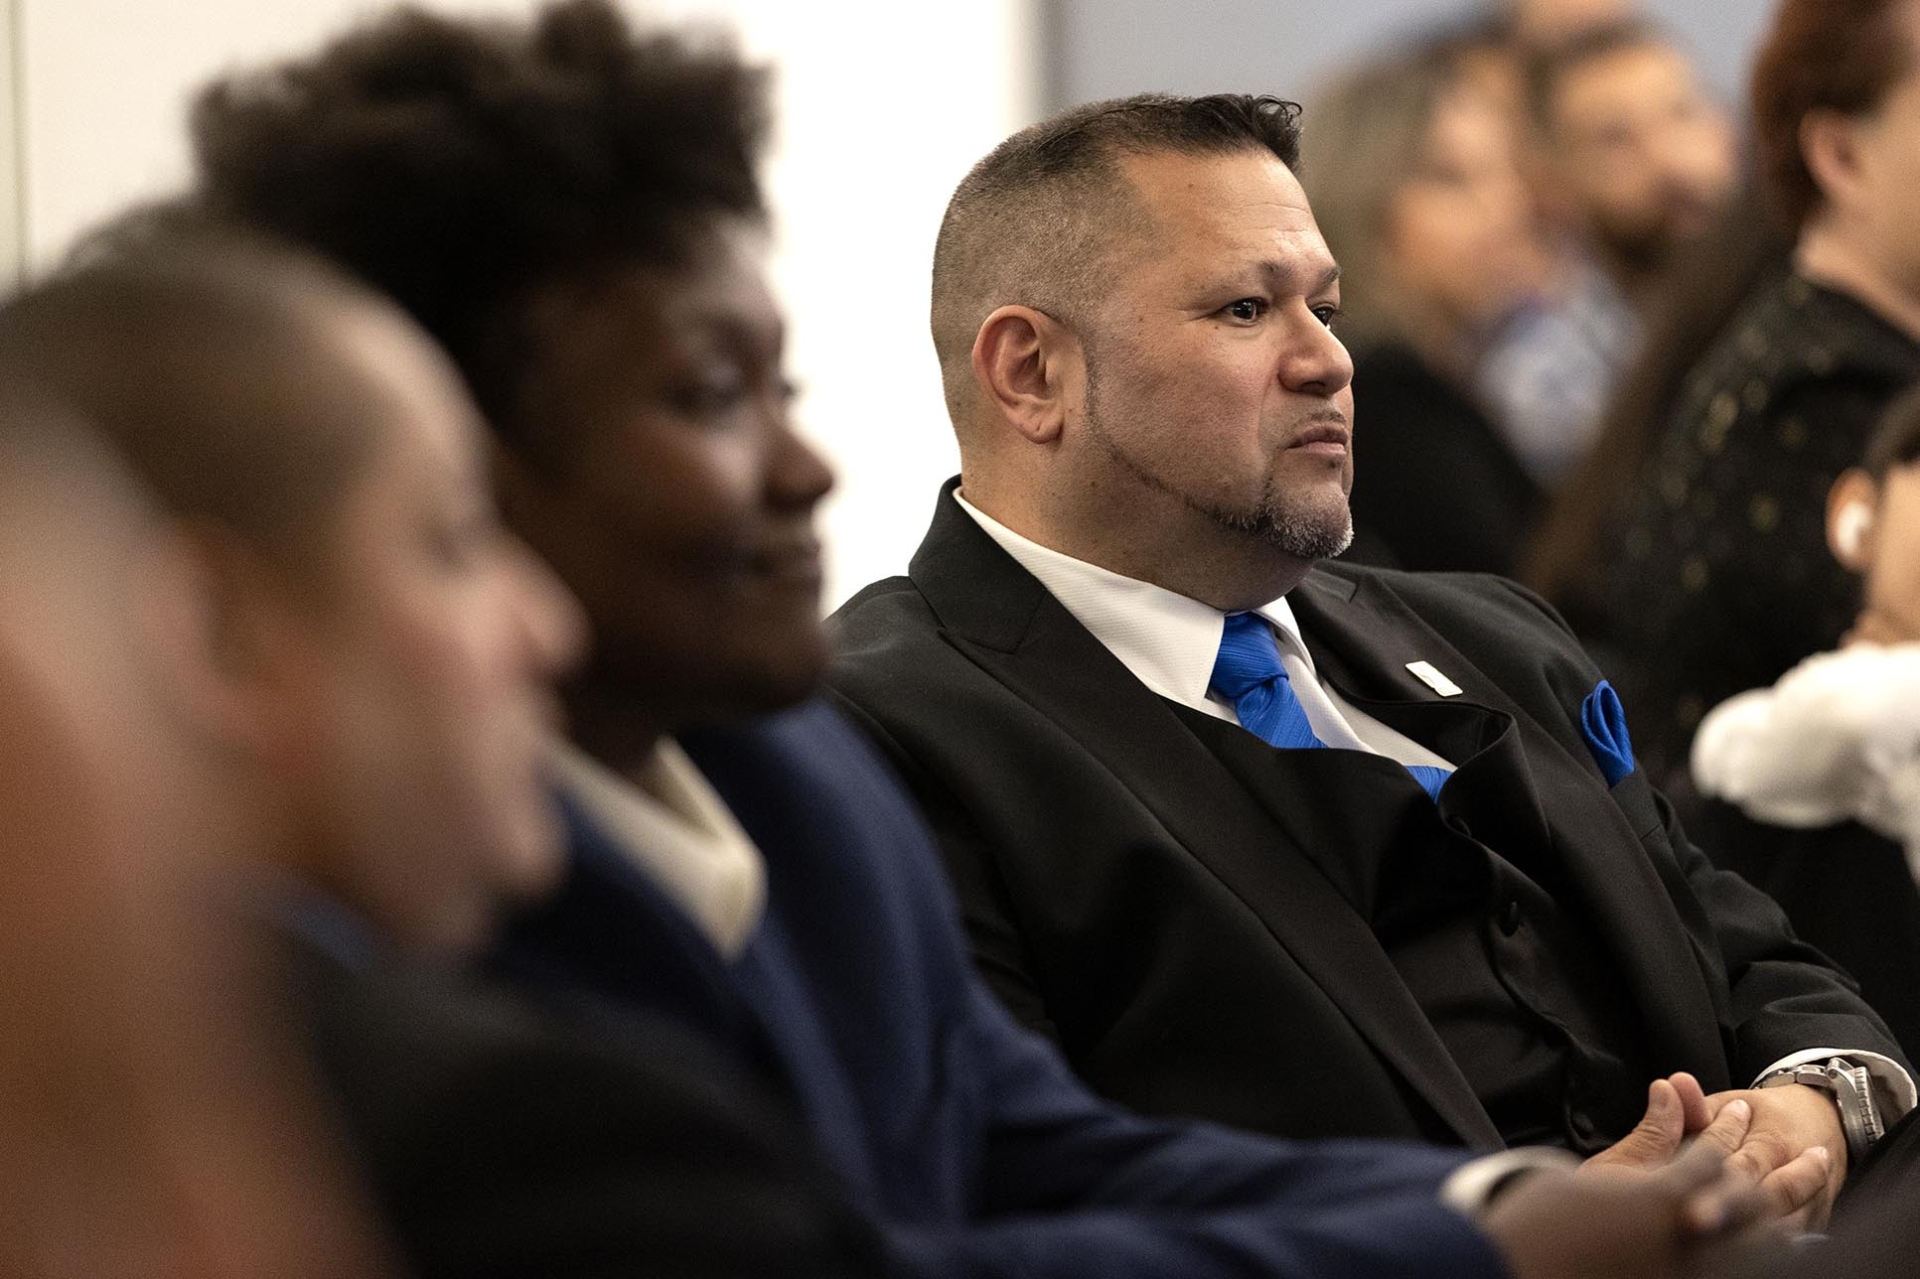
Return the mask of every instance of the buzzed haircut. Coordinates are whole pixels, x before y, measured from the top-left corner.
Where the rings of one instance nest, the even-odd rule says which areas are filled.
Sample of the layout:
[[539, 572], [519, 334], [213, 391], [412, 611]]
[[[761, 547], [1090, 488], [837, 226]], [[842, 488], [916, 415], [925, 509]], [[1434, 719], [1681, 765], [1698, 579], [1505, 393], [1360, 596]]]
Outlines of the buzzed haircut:
[[950, 408], [958, 422], [971, 385], [970, 354], [980, 326], [992, 311], [1006, 304], [1026, 305], [1069, 323], [1084, 314], [1112, 257], [1149, 229], [1120, 169], [1127, 157], [1168, 153], [1201, 157], [1265, 150], [1293, 169], [1299, 154], [1298, 105], [1275, 97], [1227, 94], [1198, 97], [1144, 94], [1081, 106], [1015, 133], [982, 159], [957, 187], [943, 218], [935, 248], [931, 297], [931, 326]]
[[1554, 127], [1554, 101], [1561, 85], [1573, 72], [1620, 52], [1647, 47], [1670, 49], [1675, 47], [1672, 37], [1657, 24], [1644, 18], [1628, 17], [1581, 29], [1566, 37], [1530, 51], [1523, 66], [1527, 106], [1537, 127], [1550, 134]]
[[309, 246], [395, 298], [453, 357], [491, 425], [519, 445], [517, 402], [532, 351], [531, 308], [544, 291], [629, 264], [672, 268], [691, 256], [719, 213], [759, 221], [765, 214], [757, 167], [769, 127], [765, 72], [746, 65], [725, 41], [675, 33], [635, 34], [609, 0], [574, 0], [544, 8], [532, 22], [485, 22], [404, 9], [376, 20], [309, 57], [214, 84], [197, 100], [192, 126], [201, 197], [215, 212]]
[[296, 563], [371, 456], [379, 437], [377, 405], [361, 392], [328, 325], [351, 308], [386, 305], [324, 265], [279, 246], [205, 227], [190, 231], [169, 216], [165, 234], [150, 234], [142, 217], [91, 243], [73, 265], [0, 306], [0, 387], [8, 403], [50, 403], [101, 435], [168, 514], [208, 520]]

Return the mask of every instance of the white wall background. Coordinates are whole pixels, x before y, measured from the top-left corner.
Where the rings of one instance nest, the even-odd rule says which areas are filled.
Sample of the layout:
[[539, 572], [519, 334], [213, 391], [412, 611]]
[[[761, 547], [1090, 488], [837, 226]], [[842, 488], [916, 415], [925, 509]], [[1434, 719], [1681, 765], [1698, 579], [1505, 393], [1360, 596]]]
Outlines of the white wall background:
[[[1438, 24], [1468, 18], [1491, 7], [1491, 0], [1045, 0], [1052, 34], [1047, 102], [1057, 106], [1151, 90], [1182, 93], [1267, 92], [1302, 100], [1338, 66], [1379, 46], [1419, 34]], [[1735, 101], [1742, 93], [1752, 52], [1776, 7], [1776, 0], [1640, 0], [1644, 13], [1669, 27], [1699, 61], [1709, 81]]]
[[[781, 136], [769, 176], [779, 226], [774, 274], [791, 310], [792, 371], [802, 385], [804, 425], [839, 467], [842, 484], [826, 511], [830, 604], [875, 578], [902, 570], [931, 513], [937, 483], [958, 467], [925, 326], [927, 282], [937, 221], [955, 182], [997, 140], [1036, 116], [1040, 95], [1035, 0], [972, 0], [965, 4], [900, 3], [887, 0], [651, 0], [634, 8], [650, 16], [716, 18], [735, 26], [750, 53], [778, 64]], [[306, 50], [351, 21], [387, 6], [365, 0], [10, 0], [18, 9], [24, 237], [29, 264], [48, 263], [84, 228], [132, 200], [175, 189], [188, 173], [183, 111], [194, 87], [224, 70]], [[428, 7], [461, 13], [529, 13], [530, 0], [428, 0]]]

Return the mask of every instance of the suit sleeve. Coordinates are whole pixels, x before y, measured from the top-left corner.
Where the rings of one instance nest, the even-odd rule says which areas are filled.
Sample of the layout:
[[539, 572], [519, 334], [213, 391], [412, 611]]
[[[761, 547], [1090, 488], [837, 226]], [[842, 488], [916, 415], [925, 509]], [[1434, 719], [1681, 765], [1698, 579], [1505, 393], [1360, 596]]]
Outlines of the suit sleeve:
[[[1853, 982], [1818, 951], [1797, 938], [1779, 905], [1736, 873], [1720, 869], [1688, 837], [1670, 803], [1637, 770], [1613, 788], [1615, 798], [1632, 818], [1650, 857], [1669, 857], [1679, 883], [1661, 867], [1682, 917], [1706, 932], [1704, 961], [1723, 969], [1728, 999], [1722, 1025], [1734, 1087], [1743, 1087], [1763, 1070], [1794, 1053], [1814, 1047], [1870, 1051], [1888, 1057], [1910, 1072], [1912, 1068], [1882, 1019], [1861, 999]], [[1584, 696], [1602, 677], [1546, 602], [1510, 582], [1501, 585], [1552, 624], [1557, 644], [1577, 666], [1566, 691], [1572, 697]], [[1569, 731], [1578, 737], [1578, 701], [1567, 710]]]
[[906, 786], [927, 826], [931, 829], [959, 905], [974, 964], [990, 988], [1019, 1023], [1059, 1044], [1061, 1035], [1046, 1010], [1046, 1002], [1032, 972], [1031, 958], [1017, 923], [1012, 897], [999, 873], [993, 848], [956, 796], [919, 765], [878, 720], [863, 707], [836, 690], [828, 690], [828, 701], [881, 752]]
[[454, 999], [408, 986], [347, 993], [329, 1012], [320, 1042], [327, 1072], [383, 1212], [418, 1279], [481, 1279], [531, 1275], [560, 1279], [720, 1279], [763, 1273], [822, 1279], [877, 1279], [882, 1272], [878, 1233], [846, 1204], [830, 1173], [814, 1158], [795, 1120], [679, 1027], [651, 1020], [563, 1027], [499, 999]]
[[1437, 1198], [1441, 1182], [1467, 1158], [1460, 1153], [1381, 1142], [1292, 1143], [1246, 1135], [1210, 1125], [1143, 1120], [1097, 1098], [1073, 1077], [1051, 1045], [1017, 1025], [976, 979], [968, 997], [972, 1065], [987, 1074], [979, 1093], [990, 1107], [980, 1176], [981, 1209], [964, 1229], [892, 1230], [888, 1247], [899, 1273], [934, 1279], [1044, 1276], [1051, 1279], [1125, 1275], [1138, 1279], [1327, 1279], [1331, 1276], [1499, 1276], [1507, 1270], [1488, 1237]]

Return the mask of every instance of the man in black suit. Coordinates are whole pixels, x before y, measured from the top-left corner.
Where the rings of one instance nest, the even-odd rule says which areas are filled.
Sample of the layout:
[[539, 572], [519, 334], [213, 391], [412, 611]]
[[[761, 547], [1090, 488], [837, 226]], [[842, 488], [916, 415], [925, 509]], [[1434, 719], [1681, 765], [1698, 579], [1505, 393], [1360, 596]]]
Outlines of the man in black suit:
[[[837, 694], [899, 766], [941, 834], [980, 966], [1020, 1018], [1054, 1037], [1094, 1086], [1137, 1107], [1294, 1135], [1408, 1136], [1484, 1147], [1542, 1141], [1620, 1162], [1656, 1162], [1736, 1094], [1756, 1105], [1755, 1135], [1741, 1155], [1759, 1168], [1809, 1144], [1831, 1152], [1828, 1199], [1867, 1148], [1865, 1096], [1885, 1125], [1913, 1106], [1913, 1084], [1886, 1027], [1760, 893], [1708, 866], [1633, 765], [1617, 700], [1554, 614], [1499, 579], [1398, 574], [1326, 564], [1350, 539], [1354, 388], [1338, 337], [1339, 278], [1294, 175], [1295, 109], [1274, 99], [1145, 97], [1084, 107], [1015, 135], [978, 165], [953, 196], [935, 251], [932, 326], [963, 461], [906, 576], [872, 585], [841, 609]], [[1837, 1094], [1863, 1125], [1850, 1153]]]

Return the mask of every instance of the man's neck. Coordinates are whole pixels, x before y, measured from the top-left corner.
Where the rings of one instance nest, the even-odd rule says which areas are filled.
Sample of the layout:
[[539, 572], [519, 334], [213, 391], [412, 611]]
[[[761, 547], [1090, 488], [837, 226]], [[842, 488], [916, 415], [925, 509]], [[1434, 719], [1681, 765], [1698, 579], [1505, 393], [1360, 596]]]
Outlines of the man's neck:
[[1806, 228], [1795, 251], [1795, 268], [1807, 279], [1851, 296], [1916, 341], [1920, 341], [1920, 298], [1916, 298], [1895, 276], [1830, 221], [1817, 220]]
[[1623, 255], [1609, 251], [1602, 251], [1596, 255], [1596, 265], [1617, 293], [1635, 313], [1644, 313], [1660, 284], [1664, 282], [1669, 273], [1664, 264], [1649, 264], [1630, 261]]
[[1842, 638], [1843, 645], [1866, 643], [1882, 645], [1906, 644], [1920, 641], [1920, 638], [1904, 620], [1886, 615], [1869, 607], [1861, 612], [1850, 629]]
[[1295, 558], [1256, 536], [1195, 519], [1184, 523], [1180, 537], [1116, 537], [1120, 531], [1163, 527], [1149, 515], [1133, 521], [1118, 520], [1110, 510], [1087, 519], [1061, 518], [992, 490], [981, 496], [971, 487], [963, 486], [960, 493], [976, 508], [1015, 533], [1047, 549], [1137, 581], [1143, 581], [1225, 612], [1251, 610], [1286, 595], [1305, 577], [1313, 562]]

